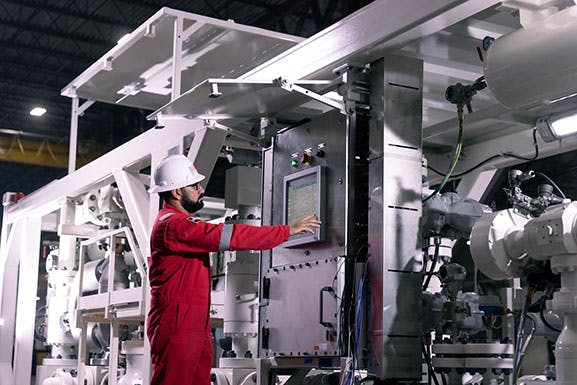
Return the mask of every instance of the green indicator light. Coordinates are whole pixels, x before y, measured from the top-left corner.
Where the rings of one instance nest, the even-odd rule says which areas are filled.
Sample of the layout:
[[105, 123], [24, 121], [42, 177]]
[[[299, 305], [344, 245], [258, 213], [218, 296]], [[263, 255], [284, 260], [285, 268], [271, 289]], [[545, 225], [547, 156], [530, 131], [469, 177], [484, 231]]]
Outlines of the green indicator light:
[[299, 163], [300, 162], [296, 159], [292, 159], [290, 165], [291, 163], [291, 167], [295, 168], [298, 167]]

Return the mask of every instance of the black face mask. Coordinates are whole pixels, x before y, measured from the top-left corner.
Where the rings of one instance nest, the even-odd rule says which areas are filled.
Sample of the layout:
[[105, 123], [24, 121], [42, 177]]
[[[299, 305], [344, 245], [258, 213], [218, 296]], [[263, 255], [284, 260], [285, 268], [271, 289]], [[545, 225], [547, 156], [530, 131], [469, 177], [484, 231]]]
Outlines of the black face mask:
[[201, 200], [204, 195], [199, 196], [197, 203], [191, 200], [187, 197], [187, 196], [183, 194], [181, 204], [184, 209], [189, 213], [194, 213], [200, 210], [204, 207], [204, 204], [202, 200]]

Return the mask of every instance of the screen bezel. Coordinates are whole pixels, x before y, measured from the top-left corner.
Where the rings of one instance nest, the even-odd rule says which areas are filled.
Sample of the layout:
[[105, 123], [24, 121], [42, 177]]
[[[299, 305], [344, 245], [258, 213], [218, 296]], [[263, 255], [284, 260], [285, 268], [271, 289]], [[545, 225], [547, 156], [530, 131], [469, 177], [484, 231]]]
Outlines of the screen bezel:
[[312, 175], [316, 175], [316, 183], [317, 187], [316, 192], [317, 199], [316, 200], [315, 214], [322, 222], [320, 227], [314, 229], [314, 234], [299, 234], [291, 236], [283, 245], [285, 247], [291, 247], [310, 243], [320, 241], [324, 239], [324, 212], [325, 208], [324, 187], [324, 168], [319, 165], [288, 175], [283, 178], [283, 224], [288, 225], [287, 221], [288, 213], [288, 187], [291, 182]]

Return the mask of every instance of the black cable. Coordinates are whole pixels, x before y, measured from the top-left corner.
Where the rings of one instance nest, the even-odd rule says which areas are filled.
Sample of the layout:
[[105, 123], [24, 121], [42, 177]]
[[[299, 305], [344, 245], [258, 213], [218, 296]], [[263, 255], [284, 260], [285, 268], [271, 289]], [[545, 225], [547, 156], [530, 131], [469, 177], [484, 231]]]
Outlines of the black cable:
[[429, 373], [432, 373], [432, 377], [434, 382], [435, 382], [435, 385], [440, 385], [436, 376], [434, 370], [432, 363], [428, 354], [427, 351], [425, 343], [423, 341], [422, 346], [422, 353], [425, 359], [426, 363]]
[[549, 297], [549, 295], [548, 294], [544, 294], [543, 296], [536, 301], [529, 305], [528, 310], [528, 312], [533, 313], [535, 313], [539, 311], [543, 302], [547, 300]]
[[530, 306], [533, 294], [534, 294], [534, 288], [529, 286], [526, 296], [525, 300], [520, 316], [519, 323], [515, 340], [515, 348], [513, 361], [514, 365], [513, 372], [513, 381], [515, 382], [519, 374], [519, 370], [521, 362], [521, 350], [522, 346], [521, 346], [523, 334], [524, 334], [525, 322], [527, 318], [528, 307]]
[[[354, 286], [350, 291], [350, 303], [355, 305], [349, 307], [347, 315], [347, 323], [349, 334], [348, 339], [349, 353], [352, 358], [350, 366], [350, 370], [352, 378], [351, 381], [351, 385], [354, 381], [354, 375], [356, 368], [356, 350], [355, 348], [358, 342], [355, 335], [354, 331], [356, 318], [356, 307], [355, 294], [356, 292]], [[357, 264], [353, 262], [353, 275], [352, 273], [353, 280], [357, 275]]]
[[[430, 359], [431, 355], [431, 348], [430, 344], [426, 342], [428, 340], [424, 340], [423, 344], [425, 348], [425, 352], [428, 358], [429, 357]], [[430, 385], [432, 382], [432, 377], [435, 376], [435, 373], [433, 373], [429, 370], [427, 370], [427, 384]], [[432, 361], [431, 364], [432, 366]]]
[[541, 319], [545, 326], [554, 331], [560, 333], [562, 330], [559, 329], [550, 324], [545, 318], [544, 315], [544, 311], [546, 303], [545, 297], [544, 295], [543, 301], [542, 301], [540, 306], [539, 313]]
[[[469, 169], [457, 174], [455, 174], [451, 177], [455, 178], [458, 178], [467, 174], [473, 171], [487, 163], [493, 160], [505, 156], [502, 154], [498, 154], [490, 157], [480, 162], [476, 165], [472, 167]], [[443, 173], [428, 165], [427, 168], [439, 175], [441, 176], [445, 176], [447, 175]]]
[[338, 278], [338, 275], [342, 267], [345, 263], [343, 260], [342, 263], [338, 264], [338, 267], [336, 272], [334, 276], [331, 285], [331, 289], [332, 287], [335, 296], [337, 300], [341, 301], [342, 299], [342, 293], [340, 298], [337, 293], [337, 289], [335, 285]]
[[448, 385], [447, 382], [447, 378], [446, 380], [445, 374], [441, 374], [442, 384], [444, 385]]
[[531, 157], [525, 157], [518, 155], [509, 153], [505, 153], [505, 155], [513, 158], [528, 161], [532, 161], [537, 159], [539, 155], [539, 149], [536, 137], [537, 130], [536, 127], [533, 130], [533, 135], [532, 133], [533, 139], [533, 145], [535, 149], [535, 154]]
[[560, 194], [561, 198], [566, 199], [566, 197], [564, 193], [563, 192], [554, 181], [545, 174], [541, 172], [535, 171], [535, 174], [540, 176], [543, 178], [556, 189], [559, 194]]
[[[502, 157], [506, 158], [508, 157], [526, 161], [530, 161], [538, 159], [539, 154], [539, 149], [538, 144], [536, 138], [536, 128], [534, 128], [533, 133], [533, 143], [535, 150], [535, 154], [530, 158], [510, 153], [495, 154], [480, 162], [474, 166], [462, 172], [455, 174], [450, 177], [454, 178], [458, 178], [463, 176], [475, 170], [489, 162], [495, 159], [502, 158]], [[439, 175], [445, 177], [445, 174], [437, 170], [431, 166], [427, 165], [427, 168]]]
[[423, 284], [422, 291], [426, 291], [427, 288], [434, 273], [434, 272], [439, 254], [439, 251], [440, 247], [439, 243], [435, 243], [435, 247], [433, 261], [428, 273], [426, 273], [426, 276], [425, 281]]

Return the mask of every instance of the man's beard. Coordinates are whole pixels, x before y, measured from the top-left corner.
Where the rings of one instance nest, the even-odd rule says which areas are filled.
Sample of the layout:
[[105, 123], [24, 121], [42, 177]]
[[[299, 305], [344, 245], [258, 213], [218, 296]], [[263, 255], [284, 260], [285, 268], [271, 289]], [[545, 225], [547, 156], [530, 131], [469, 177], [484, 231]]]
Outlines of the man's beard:
[[194, 202], [184, 195], [182, 197], [182, 201], [181, 203], [183, 208], [189, 213], [194, 213], [202, 209], [204, 205], [203, 201], [201, 200], [202, 196], [199, 197], [197, 202]]

